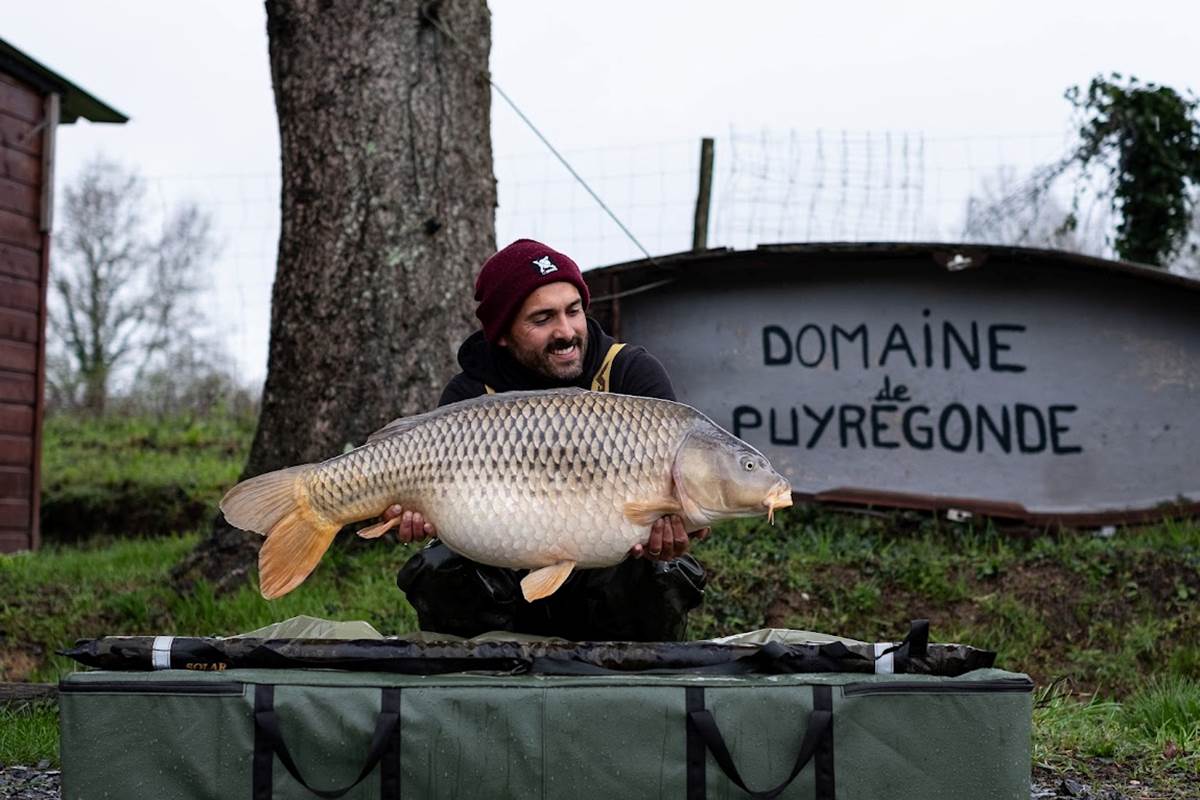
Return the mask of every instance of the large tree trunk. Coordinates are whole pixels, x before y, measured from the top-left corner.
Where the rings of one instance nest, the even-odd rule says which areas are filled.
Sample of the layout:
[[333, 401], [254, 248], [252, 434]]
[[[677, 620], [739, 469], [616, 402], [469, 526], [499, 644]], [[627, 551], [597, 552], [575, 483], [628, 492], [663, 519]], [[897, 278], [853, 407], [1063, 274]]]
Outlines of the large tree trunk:
[[[476, 269], [495, 248], [494, 215], [496, 197], [490, 140], [490, 89], [486, 74], [491, 20], [484, 0], [344, 0], [267, 0], [270, 60], [282, 143], [282, 224], [273, 296], [268, 370], [259, 425], [242, 478], [290, 465], [323, 460], [359, 443], [389, 419], [430, 409], [454, 370], [456, 347], [474, 326], [472, 284]], [[261, 538], [232, 529], [219, 517], [210, 536], [175, 571], [184, 584], [200, 575], [225, 587], [240, 584], [255, 560]]]

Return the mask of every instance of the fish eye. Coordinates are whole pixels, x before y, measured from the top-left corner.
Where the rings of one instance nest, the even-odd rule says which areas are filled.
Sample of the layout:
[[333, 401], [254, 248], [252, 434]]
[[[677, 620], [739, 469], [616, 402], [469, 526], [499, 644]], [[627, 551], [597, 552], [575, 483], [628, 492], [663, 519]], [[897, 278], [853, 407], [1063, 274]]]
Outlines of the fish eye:
[[744, 468], [748, 471], [754, 470], [755, 466], [754, 462], [749, 460], [744, 463]]

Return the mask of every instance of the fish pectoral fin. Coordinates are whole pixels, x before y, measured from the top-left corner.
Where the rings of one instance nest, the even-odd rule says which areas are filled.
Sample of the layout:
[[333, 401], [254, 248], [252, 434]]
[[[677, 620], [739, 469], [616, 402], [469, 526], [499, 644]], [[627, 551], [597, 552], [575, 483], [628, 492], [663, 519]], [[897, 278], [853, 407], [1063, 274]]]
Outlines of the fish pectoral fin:
[[569, 576], [576, 565], [576, 561], [566, 560], [549, 566], [533, 570], [521, 580], [521, 586], [524, 597], [529, 602], [549, 596], [557, 590]]
[[642, 525], [651, 525], [659, 518], [673, 514], [682, 514], [683, 508], [674, 498], [658, 498], [653, 500], [641, 501], [631, 501], [626, 503], [623, 508], [625, 517], [635, 524]]
[[381, 536], [391, 529], [399, 526], [402, 520], [402, 516], [397, 516], [380, 523], [362, 529], [357, 532], [357, 535], [365, 539], [374, 539]]

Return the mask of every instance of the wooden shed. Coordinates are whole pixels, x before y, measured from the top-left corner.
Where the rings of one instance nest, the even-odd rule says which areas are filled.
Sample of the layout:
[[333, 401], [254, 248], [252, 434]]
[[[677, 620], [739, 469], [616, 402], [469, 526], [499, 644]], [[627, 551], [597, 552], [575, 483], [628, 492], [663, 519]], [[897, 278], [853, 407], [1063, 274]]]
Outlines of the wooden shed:
[[53, 208], [55, 126], [82, 118], [95, 122], [124, 123], [128, 118], [0, 39], [0, 553], [38, 547], [41, 433], [44, 399], [44, 367], [47, 287]]

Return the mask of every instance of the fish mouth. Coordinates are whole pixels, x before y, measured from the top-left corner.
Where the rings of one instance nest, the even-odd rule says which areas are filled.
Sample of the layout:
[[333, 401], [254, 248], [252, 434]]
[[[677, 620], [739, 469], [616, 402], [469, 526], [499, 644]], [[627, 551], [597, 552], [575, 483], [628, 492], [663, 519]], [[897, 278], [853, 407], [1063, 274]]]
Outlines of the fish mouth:
[[779, 508], [785, 508], [793, 506], [793, 501], [790, 486], [785, 480], [775, 486], [768, 494], [762, 504], [767, 508], [768, 516], [768, 523], [773, 524], [774, 511]]

